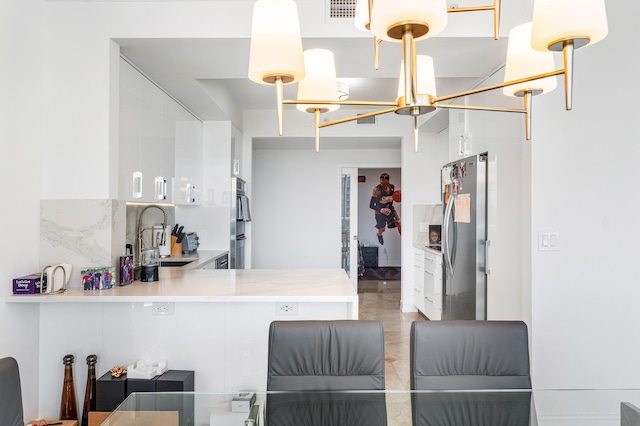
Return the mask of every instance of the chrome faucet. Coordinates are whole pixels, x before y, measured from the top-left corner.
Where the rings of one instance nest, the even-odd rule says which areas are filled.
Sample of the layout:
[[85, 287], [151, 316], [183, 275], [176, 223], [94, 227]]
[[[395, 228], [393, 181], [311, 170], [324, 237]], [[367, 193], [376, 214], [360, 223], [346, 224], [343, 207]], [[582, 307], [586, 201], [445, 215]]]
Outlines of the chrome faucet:
[[141, 262], [142, 246], [142, 234], [144, 230], [142, 227], [142, 219], [144, 214], [148, 209], [152, 208], [156, 208], [160, 210], [163, 214], [163, 224], [162, 222], [163, 231], [166, 227], [167, 223], [167, 212], [161, 207], [155, 204], [151, 204], [146, 206], [141, 212], [138, 218], [136, 233], [137, 233], [137, 258], [135, 264], [139, 266]]

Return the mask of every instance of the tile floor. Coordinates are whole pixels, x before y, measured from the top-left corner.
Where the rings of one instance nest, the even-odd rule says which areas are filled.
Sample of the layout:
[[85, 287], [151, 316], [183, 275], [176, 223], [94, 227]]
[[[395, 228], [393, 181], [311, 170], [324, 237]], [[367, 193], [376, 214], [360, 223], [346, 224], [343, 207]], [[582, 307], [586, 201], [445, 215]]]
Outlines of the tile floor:
[[403, 313], [400, 309], [400, 281], [375, 281], [371, 280], [365, 281], [360, 280], [358, 285], [359, 301], [359, 318], [378, 320], [383, 322], [385, 343], [385, 364], [386, 390], [410, 390], [409, 371], [409, 337], [411, 322], [418, 320], [425, 320], [418, 312]]

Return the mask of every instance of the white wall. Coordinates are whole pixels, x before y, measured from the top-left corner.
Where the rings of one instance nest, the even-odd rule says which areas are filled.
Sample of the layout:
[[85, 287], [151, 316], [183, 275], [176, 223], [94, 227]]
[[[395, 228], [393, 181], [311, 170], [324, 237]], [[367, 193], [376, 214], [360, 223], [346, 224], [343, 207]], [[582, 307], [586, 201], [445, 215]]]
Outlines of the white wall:
[[[631, 57], [637, 50], [636, 18], [640, 15], [640, 3], [631, 1], [608, 1], [609, 34], [607, 38], [595, 45], [576, 51], [573, 110], [564, 112], [563, 93], [559, 90], [535, 100], [535, 119], [532, 145], [532, 285], [533, 377], [535, 386], [550, 388], [588, 387], [636, 388], [640, 382], [640, 351], [638, 305], [640, 290], [638, 269], [640, 230], [637, 219], [640, 202], [637, 196], [636, 160], [640, 155], [637, 131], [637, 107], [632, 84], [640, 73], [640, 65]], [[537, 232], [547, 230], [560, 232], [560, 251], [544, 252], [537, 251]]]
[[[380, 182], [379, 175], [384, 172], [390, 174], [390, 183], [393, 184], [396, 190], [402, 190], [402, 182], [401, 169], [397, 168], [362, 168], [358, 170], [358, 176], [365, 176], [366, 182], [358, 184], [358, 240], [365, 246], [374, 246], [378, 247], [378, 266], [382, 267], [389, 266], [401, 266], [401, 236], [396, 228], [386, 228], [383, 234], [384, 241], [384, 245], [380, 245], [377, 239], [377, 233], [375, 213], [369, 206], [373, 190]], [[402, 203], [394, 202], [394, 206], [397, 213], [401, 217], [403, 209]], [[407, 234], [406, 238], [411, 238]]]
[[420, 133], [418, 153], [414, 152], [413, 143], [413, 135], [403, 138], [402, 149], [403, 212], [402, 216], [403, 230], [402, 250], [403, 254], [402, 265], [402, 282], [401, 307], [403, 312], [416, 311], [413, 299], [414, 294], [413, 287], [414, 278], [413, 253], [413, 244], [412, 237], [415, 233], [413, 226], [413, 205], [434, 204], [440, 203], [440, 168], [447, 162], [448, 144], [448, 131], [444, 130], [439, 133]]
[[400, 161], [400, 150], [321, 150], [318, 154], [312, 148], [299, 150], [253, 150], [252, 201], [252, 268], [341, 268], [341, 223], [340, 219], [341, 181], [341, 165], [377, 163], [382, 159], [391, 163]]
[[[4, 225], [4, 243], [0, 247], [0, 325], [0, 358], [10, 356], [17, 359], [21, 375], [24, 412], [26, 418], [36, 418], [38, 403], [38, 359], [41, 354], [37, 349], [39, 313], [37, 306], [17, 306], [4, 303], [3, 297], [12, 293], [12, 279], [39, 271], [38, 255], [39, 235], [39, 213], [40, 209], [43, 125], [42, 106], [43, 84], [43, 6], [40, 0], [3, 0], [0, 4], [0, 90], [2, 96], [0, 103], [0, 149], [0, 180], [3, 184], [0, 217]], [[28, 16], [30, 19], [16, 19], [16, 15]]]

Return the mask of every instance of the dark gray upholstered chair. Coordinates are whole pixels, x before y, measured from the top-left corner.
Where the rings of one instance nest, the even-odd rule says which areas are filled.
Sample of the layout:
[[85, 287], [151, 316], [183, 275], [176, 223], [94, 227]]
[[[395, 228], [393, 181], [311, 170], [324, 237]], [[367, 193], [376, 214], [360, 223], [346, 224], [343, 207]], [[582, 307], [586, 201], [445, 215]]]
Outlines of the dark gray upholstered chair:
[[520, 321], [480, 321], [417, 321], [412, 324], [410, 338], [410, 389], [425, 390], [501, 389], [531, 389], [527, 325]]
[[417, 393], [412, 395], [413, 419], [412, 426], [455, 426], [462, 425], [485, 426], [531, 426], [531, 391], [516, 391], [500, 390], [495, 392], [463, 392], [449, 391], [442, 393], [437, 392]]
[[364, 391], [366, 393], [342, 392], [302, 392], [298, 391], [293, 393], [273, 393], [267, 395], [266, 416], [265, 415], [266, 426], [387, 426], [387, 419], [385, 397], [384, 393]]
[[386, 426], [386, 412], [385, 397], [384, 393], [360, 394], [338, 392], [345, 390], [384, 390], [384, 338], [382, 324], [378, 321], [276, 321], [271, 324], [269, 334], [268, 374], [267, 391], [296, 391], [291, 393], [276, 393], [267, 395], [265, 418], [266, 426]]
[[0, 423], [4, 426], [24, 426], [20, 376], [17, 362], [14, 358], [8, 357], [0, 359]]
[[268, 356], [268, 372], [267, 391], [304, 391], [373, 390], [384, 390], [384, 338], [382, 324], [378, 321], [356, 320], [338, 320], [334, 321], [273, 321], [269, 331]]

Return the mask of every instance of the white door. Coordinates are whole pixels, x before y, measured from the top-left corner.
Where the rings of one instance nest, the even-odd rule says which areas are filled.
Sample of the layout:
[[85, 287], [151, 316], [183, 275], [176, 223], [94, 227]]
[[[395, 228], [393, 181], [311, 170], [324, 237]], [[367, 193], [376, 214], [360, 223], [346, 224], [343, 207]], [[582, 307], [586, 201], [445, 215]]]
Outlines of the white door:
[[358, 169], [350, 167], [343, 167], [341, 171], [341, 212], [342, 234], [342, 267], [347, 273], [356, 291], [358, 287], [358, 225], [357, 221], [358, 217], [358, 189], [357, 178]]

